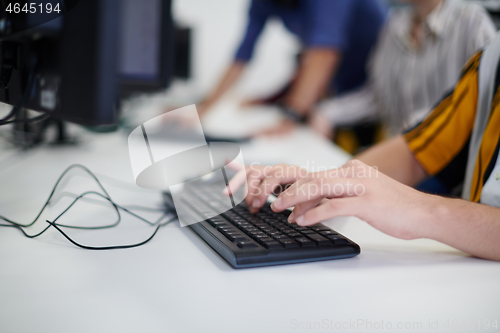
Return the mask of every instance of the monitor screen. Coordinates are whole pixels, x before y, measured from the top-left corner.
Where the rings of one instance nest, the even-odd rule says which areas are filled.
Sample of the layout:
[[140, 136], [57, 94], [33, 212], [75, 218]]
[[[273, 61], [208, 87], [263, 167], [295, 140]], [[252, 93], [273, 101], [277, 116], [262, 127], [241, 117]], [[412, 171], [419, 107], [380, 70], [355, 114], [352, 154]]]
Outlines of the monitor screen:
[[130, 79], [158, 80], [160, 75], [161, 37], [162, 4], [160, 0], [122, 0], [121, 30], [121, 41], [120, 52], [121, 56], [119, 66], [120, 74], [123, 78]]

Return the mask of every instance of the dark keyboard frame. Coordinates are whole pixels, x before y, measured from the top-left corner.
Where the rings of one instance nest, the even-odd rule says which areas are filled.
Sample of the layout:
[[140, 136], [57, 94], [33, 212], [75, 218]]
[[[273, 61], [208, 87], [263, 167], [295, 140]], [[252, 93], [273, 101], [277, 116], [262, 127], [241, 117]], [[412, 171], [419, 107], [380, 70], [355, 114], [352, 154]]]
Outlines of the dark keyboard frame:
[[[234, 268], [244, 268], [297, 263], [346, 258], [357, 256], [360, 252], [360, 247], [349, 239], [335, 231], [321, 224], [305, 228], [285, 221], [290, 212], [277, 213], [272, 212], [268, 203], [263, 207], [260, 213], [253, 215], [249, 214], [244, 202], [232, 209], [213, 218], [208, 218], [201, 222], [191, 224], [188, 226]], [[262, 220], [257, 222], [248, 221], [243, 223], [253, 224], [257, 223], [263, 228], [265, 227], [261, 217], [266, 215], [271, 217], [271, 220], [277, 219], [279, 225], [285, 225], [280, 228], [292, 229], [295, 235], [304, 232], [314, 232], [318, 236], [324, 236], [314, 246], [306, 247], [291, 244], [295, 247], [287, 247], [280, 243], [281, 248], [265, 248], [265, 243], [258, 240], [250, 233], [240, 226], [234, 223], [234, 215], [241, 219], [246, 219], [246, 216], [252, 216], [252, 221]], [[193, 192], [193, 197], [185, 202], [184, 210], [188, 211], [199, 220], [203, 218], [199, 208], [205, 203], [197, 194], [200, 188]], [[240, 241], [232, 241], [228, 238], [226, 230], [214, 222], [226, 223], [230, 228], [235, 229], [237, 233], [243, 234], [247, 239], [244, 245], [252, 248], [241, 247]], [[164, 193], [164, 197], [167, 207], [173, 208], [172, 199], [168, 193]], [[318, 235], [319, 231], [331, 231], [330, 235]], [[304, 234], [301, 238], [314, 241]], [[287, 236], [293, 232], [288, 230]], [[292, 236], [287, 238], [295, 240]], [[319, 228], [323, 230], [314, 231]]]

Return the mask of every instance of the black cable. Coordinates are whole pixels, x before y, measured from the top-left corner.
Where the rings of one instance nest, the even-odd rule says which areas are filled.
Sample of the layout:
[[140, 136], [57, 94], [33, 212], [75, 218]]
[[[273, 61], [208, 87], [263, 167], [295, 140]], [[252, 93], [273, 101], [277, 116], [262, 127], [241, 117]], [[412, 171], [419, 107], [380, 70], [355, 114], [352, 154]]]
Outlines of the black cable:
[[72, 239], [64, 232], [59, 228], [58, 224], [51, 222], [47, 220], [45, 221], [50, 224], [43, 231], [38, 234], [34, 235], [29, 235], [22, 229], [24, 228], [14, 225], [10, 225], [0, 224], [0, 226], [9, 227], [13, 227], [19, 229], [26, 237], [30, 238], [34, 238], [39, 236], [42, 234], [52, 226], [58, 231], [69, 241], [73, 244], [77, 246], [85, 249], [94, 250], [100, 250], [123, 249], [137, 247], [145, 244], [154, 238], [160, 227], [168, 224], [174, 221], [176, 217], [175, 216], [163, 223], [158, 225], [152, 235], [148, 238], [140, 243], [124, 245], [107, 246], [101, 247], [94, 247], [81, 244], [77, 242]]
[[153, 233], [150, 237], [143, 241], [139, 243], [126, 245], [108, 246], [100, 247], [95, 247], [83, 245], [78, 243], [74, 241], [66, 234], [55, 224], [47, 220], [46, 222], [47, 222], [51, 225], [57, 230], [69, 241], [73, 244], [79, 247], [90, 250], [101, 250], [122, 249], [131, 248], [140, 246], [145, 244], [154, 238], [160, 227], [161, 227], [171, 222], [174, 218], [171, 219], [163, 224], [158, 225]]
[[[125, 207], [119, 205], [115, 203], [109, 198], [100, 193], [93, 191], [87, 191], [75, 198], [73, 202], [61, 213], [51, 222], [55, 222], [73, 206], [77, 201], [81, 199], [85, 196], [89, 194], [94, 194], [100, 196], [105, 199], [109, 201], [116, 209], [120, 209], [135, 217], [152, 226], [157, 225], [161, 221], [162, 217], [155, 222], [151, 222], [134, 213]], [[65, 225], [61, 224], [57, 224], [58, 226], [63, 227], [77, 229], [87, 229], [92, 230], [109, 228], [118, 225], [121, 220], [121, 217], [118, 211], [118, 217], [119, 217], [118, 221], [113, 224], [104, 226], [94, 227], [88, 227]]]
[[18, 111], [16, 107], [15, 106], [11, 108], [11, 110], [8, 115], [3, 118], [0, 119], [0, 125], [3, 125], [5, 121], [6, 121], [13, 117]]
[[27, 118], [16, 119], [8, 121], [3, 121], [5, 122], [0, 123], [0, 125], [4, 125], [14, 123], [30, 123], [44, 120], [50, 118], [50, 114], [45, 114], [45, 113], [41, 115], [35, 117]]
[[[82, 165], [74, 164], [65, 169], [56, 182], [47, 200], [40, 211], [32, 222], [27, 224], [17, 223], [0, 215], [0, 218], [11, 224], [0, 224], [0, 227], [13, 227], [20, 230], [27, 238], [35, 238], [43, 234], [52, 226], [65, 237], [68, 241], [77, 246], [85, 249], [98, 250], [121, 249], [130, 248], [140, 246], [150, 241], [156, 234], [159, 228], [175, 220], [175, 215], [164, 223], [160, 223], [166, 215], [165, 213], [155, 222], [151, 222], [133, 212], [126, 208], [115, 203], [111, 198], [98, 179], [89, 169]], [[139, 243], [126, 245], [109, 246], [101, 247], [95, 247], [79, 244], [68, 236], [61, 228], [67, 228], [91, 230], [110, 228], [118, 225], [121, 221], [121, 215], [119, 209], [135, 217], [152, 226], [157, 226], [152, 235], [147, 239]], [[52, 221], [45, 220], [49, 225], [40, 232], [31, 236], [23, 229], [33, 225], [41, 215], [49, 203], [54, 194], [57, 187], [63, 178], [70, 170], [75, 168], [80, 168], [89, 174], [94, 179], [105, 194], [93, 191], [88, 191], [83, 193], [78, 196]], [[117, 213], [118, 218], [117, 221], [109, 225], [92, 227], [63, 225], [55, 222], [67, 212], [81, 199], [90, 194], [97, 195], [103, 198], [111, 203]]]
[[[149, 207], [137, 205], [124, 205], [121, 207], [123, 207], [130, 210], [137, 210], [147, 212], [152, 212], [154, 213], [161, 212], [165, 211], [165, 208], [157, 207]], [[108, 204], [108, 203], [102, 201], [102, 200], [86, 198], [82, 198], [81, 200], [85, 202], [92, 203], [96, 205], [106, 206], [107, 208]], [[62, 192], [61, 195], [64, 194], [64, 196], [66, 196], [70, 198], [77, 198], [78, 196], [79, 195], [69, 192]], [[50, 202], [49, 205], [50, 207]]]
[[110, 197], [109, 195], [100, 182], [97, 178], [89, 169], [82, 165], [78, 164], [73, 164], [64, 170], [58, 179], [53, 187], [51, 192], [48, 198], [43, 206], [40, 211], [32, 222], [25, 224], [15, 222], [5, 217], [0, 215], [0, 219], [13, 224], [23, 227], [27, 227], [31, 226], [36, 222], [48, 205], [50, 201], [54, 194], [57, 187], [63, 178], [69, 171], [73, 169], [80, 168], [91, 176], [96, 182], [109, 199]]

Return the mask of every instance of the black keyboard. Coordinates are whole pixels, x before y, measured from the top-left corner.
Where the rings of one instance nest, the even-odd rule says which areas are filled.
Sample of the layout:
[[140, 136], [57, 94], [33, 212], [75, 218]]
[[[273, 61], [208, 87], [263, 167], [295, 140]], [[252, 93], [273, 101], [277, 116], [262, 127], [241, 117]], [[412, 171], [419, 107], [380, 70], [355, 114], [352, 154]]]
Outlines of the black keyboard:
[[[308, 227], [302, 227], [296, 224], [286, 222], [290, 211], [275, 214], [267, 203], [257, 214], [251, 214], [243, 201], [231, 209], [217, 216], [208, 218], [203, 221], [188, 226], [197, 234], [234, 268], [241, 268], [336, 259], [354, 257], [360, 253], [360, 247], [349, 239], [335, 231], [321, 224]], [[182, 204], [196, 216], [213, 216], [213, 207], [218, 205], [217, 200], [211, 193], [216, 190], [207, 185], [199, 186], [184, 194]], [[165, 201], [168, 207], [173, 207], [171, 198], [168, 193], [164, 193]]]

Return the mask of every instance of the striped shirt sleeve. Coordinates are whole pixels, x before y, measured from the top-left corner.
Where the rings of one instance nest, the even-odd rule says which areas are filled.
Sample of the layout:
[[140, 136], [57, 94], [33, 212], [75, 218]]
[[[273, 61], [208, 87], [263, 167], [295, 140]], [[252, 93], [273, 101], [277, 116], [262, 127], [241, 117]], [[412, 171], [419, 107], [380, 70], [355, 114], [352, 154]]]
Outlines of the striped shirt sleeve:
[[419, 124], [404, 134], [407, 145], [421, 165], [429, 175], [438, 177], [450, 190], [464, 181], [470, 139], [474, 123], [478, 98], [478, 67], [482, 52], [480, 51], [470, 58], [463, 70], [461, 78], [453, 90], [447, 94], [426, 118]]

